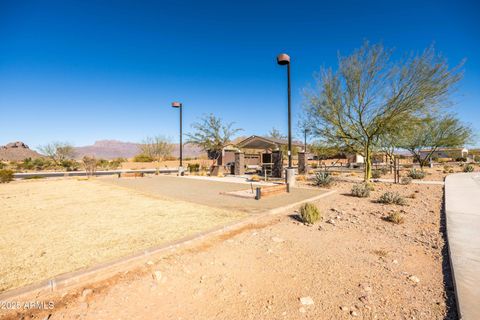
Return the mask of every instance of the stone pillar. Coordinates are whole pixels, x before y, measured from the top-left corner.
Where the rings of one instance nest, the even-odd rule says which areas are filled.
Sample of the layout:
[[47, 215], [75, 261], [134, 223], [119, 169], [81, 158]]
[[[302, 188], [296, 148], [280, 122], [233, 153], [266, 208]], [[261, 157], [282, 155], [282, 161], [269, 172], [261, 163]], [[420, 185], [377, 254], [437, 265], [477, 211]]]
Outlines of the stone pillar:
[[235, 152], [234, 170], [234, 174], [237, 175], [244, 175], [245, 171], [245, 156], [243, 152]]
[[309, 169], [308, 168], [308, 162], [307, 153], [305, 152], [298, 152], [298, 173], [301, 174], [307, 174]]
[[278, 150], [274, 150], [276, 151], [272, 151], [272, 161], [273, 165], [272, 170], [272, 176], [275, 177], [280, 178], [282, 177], [284, 173], [283, 166], [283, 156], [282, 151]]

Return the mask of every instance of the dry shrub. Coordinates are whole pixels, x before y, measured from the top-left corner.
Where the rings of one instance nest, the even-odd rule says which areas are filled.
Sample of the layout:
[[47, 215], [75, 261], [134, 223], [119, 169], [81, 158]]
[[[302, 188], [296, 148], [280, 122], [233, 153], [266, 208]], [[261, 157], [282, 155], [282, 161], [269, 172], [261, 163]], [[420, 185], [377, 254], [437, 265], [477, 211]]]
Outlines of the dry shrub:
[[8, 183], [12, 181], [13, 181], [14, 177], [14, 172], [11, 170], [3, 169], [1, 170], [0, 171], [0, 183]]
[[365, 183], [358, 183], [353, 185], [351, 190], [351, 194], [356, 197], [369, 197], [370, 193], [370, 192], [372, 188], [369, 184]]
[[395, 211], [396, 212], [391, 212], [389, 215], [384, 218], [384, 220], [395, 224], [403, 224], [405, 219], [404, 220], [404, 216], [399, 212]]
[[378, 200], [379, 203], [388, 204], [406, 205], [406, 201], [399, 193], [395, 192], [385, 192]]

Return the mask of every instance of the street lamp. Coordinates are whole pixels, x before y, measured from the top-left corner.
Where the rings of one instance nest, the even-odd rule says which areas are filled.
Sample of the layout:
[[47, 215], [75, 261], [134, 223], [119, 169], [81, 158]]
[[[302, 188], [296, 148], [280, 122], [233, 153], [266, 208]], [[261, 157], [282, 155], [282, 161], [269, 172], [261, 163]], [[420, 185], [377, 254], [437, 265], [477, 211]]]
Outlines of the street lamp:
[[295, 186], [295, 173], [292, 167], [292, 154], [291, 141], [292, 137], [291, 130], [291, 94], [290, 71], [290, 56], [284, 53], [277, 55], [277, 63], [280, 65], [287, 65], [287, 73], [288, 89], [287, 87], [288, 95], [288, 167], [286, 171], [286, 175], [287, 189], [290, 193], [290, 186]]
[[280, 65], [287, 65], [287, 69], [288, 93], [288, 169], [292, 169], [292, 159], [291, 138], [291, 94], [290, 73], [290, 56], [284, 53], [277, 55], [277, 63]]
[[181, 102], [173, 102], [172, 105], [173, 108], [179, 108], [180, 120], [180, 142], [179, 146], [180, 158], [179, 172], [182, 176], [184, 175], [183, 168], [183, 153], [182, 134], [182, 106], [183, 106]]

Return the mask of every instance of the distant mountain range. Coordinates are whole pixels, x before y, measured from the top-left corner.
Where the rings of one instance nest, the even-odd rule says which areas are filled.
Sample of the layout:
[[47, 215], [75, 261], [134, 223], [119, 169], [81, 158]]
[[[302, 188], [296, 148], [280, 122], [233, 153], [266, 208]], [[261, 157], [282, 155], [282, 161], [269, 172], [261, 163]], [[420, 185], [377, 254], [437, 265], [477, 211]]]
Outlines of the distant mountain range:
[[[94, 156], [99, 159], [112, 159], [121, 157], [122, 158], [132, 158], [140, 153], [140, 143], [124, 142], [116, 140], [100, 140], [89, 146], [75, 147], [75, 158], [80, 159], [87, 155], [88, 156]], [[186, 144], [183, 149], [183, 158], [192, 157], [197, 157], [204, 153], [198, 147]], [[179, 152], [179, 144], [175, 144], [173, 154], [174, 156], [178, 156]]]
[[[106, 159], [108, 160], [118, 158], [132, 158], [140, 153], [140, 143], [124, 142], [116, 140], [100, 140], [89, 146], [74, 147], [75, 159], [80, 159], [87, 155], [88, 156], [94, 156], [98, 159]], [[43, 156], [39, 153], [30, 149], [25, 143], [17, 141], [0, 147], [0, 160], [7, 161], [20, 161], [29, 158], [35, 159]], [[189, 158], [197, 157], [205, 153], [199, 148], [185, 143], [183, 150], [183, 158], [191, 157]], [[179, 144], [174, 144], [173, 156], [178, 156], [179, 152]]]

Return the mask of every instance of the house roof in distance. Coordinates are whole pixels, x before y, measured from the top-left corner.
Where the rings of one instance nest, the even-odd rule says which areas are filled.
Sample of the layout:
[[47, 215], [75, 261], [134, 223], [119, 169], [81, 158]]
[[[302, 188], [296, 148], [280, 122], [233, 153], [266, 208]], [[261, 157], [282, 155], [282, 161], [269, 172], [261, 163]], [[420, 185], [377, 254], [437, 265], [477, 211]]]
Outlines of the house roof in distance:
[[[281, 146], [288, 145], [288, 140], [284, 139], [280, 139], [271, 137], [267, 137], [261, 136], [253, 135], [237, 143], [237, 148], [256, 149], [272, 149], [277, 148]], [[301, 147], [304, 145], [300, 142], [296, 141], [292, 141], [292, 146]]]

